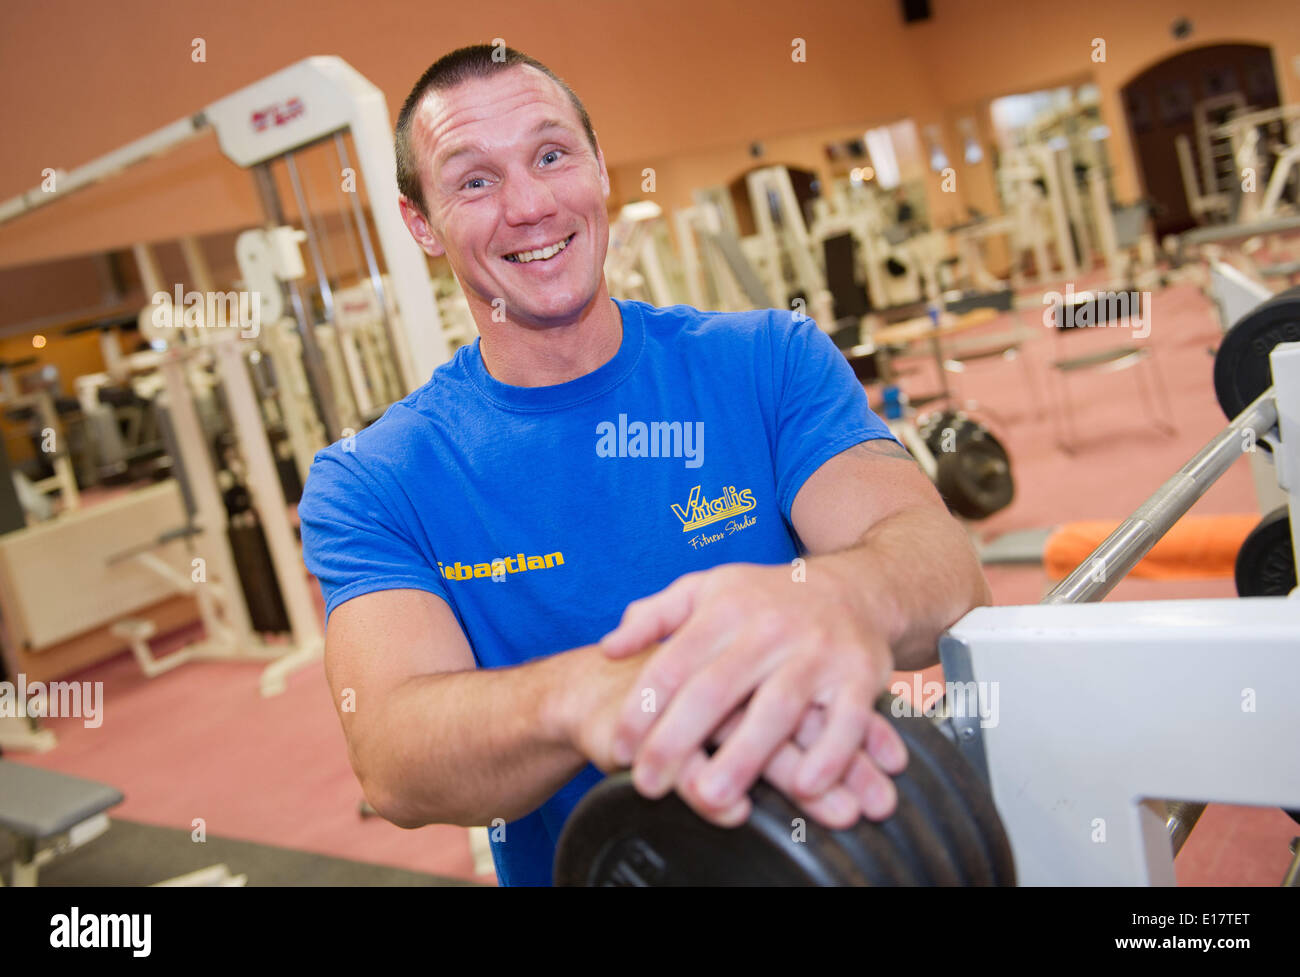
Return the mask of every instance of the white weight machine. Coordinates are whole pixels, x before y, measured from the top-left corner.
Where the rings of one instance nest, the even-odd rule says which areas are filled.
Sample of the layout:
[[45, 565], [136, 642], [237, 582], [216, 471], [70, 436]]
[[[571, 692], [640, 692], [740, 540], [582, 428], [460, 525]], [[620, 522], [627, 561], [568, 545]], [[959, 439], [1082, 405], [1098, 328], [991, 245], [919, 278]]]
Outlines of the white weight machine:
[[945, 681], [970, 691], [944, 705], [957, 745], [989, 783], [1013, 848], [1019, 882], [1030, 885], [1172, 885], [1175, 881], [1173, 859], [1207, 802], [1300, 809], [1300, 766], [1293, 754], [1300, 737], [1300, 589], [1285, 597], [1098, 603], [1256, 439], [1271, 446], [1275, 475], [1289, 506], [1292, 559], [1300, 549], [1300, 343], [1279, 343], [1270, 352], [1273, 384], [1173, 476], [1037, 606], [979, 608], [962, 618], [940, 642]]
[[817, 254], [823, 255], [827, 240], [846, 233], [852, 236], [858, 267], [873, 308], [879, 309], [911, 304], [933, 298], [945, 285], [940, 279], [940, 266], [947, 253], [947, 236], [941, 231], [930, 231], [905, 238], [902, 229], [887, 217], [884, 207], [873, 191], [863, 183], [835, 179], [828, 193], [813, 202], [814, 220], [807, 234]]
[[787, 169], [783, 165], [755, 169], [746, 175], [746, 182], [757, 233], [756, 248], [760, 256], [759, 270], [769, 292], [783, 308], [788, 306], [791, 276], [796, 290], [805, 297], [806, 312], [827, 330], [835, 320], [832, 298], [825, 281], [825, 270], [808, 230]]
[[651, 201], [636, 201], [623, 206], [611, 227], [604, 271], [611, 295], [622, 298], [643, 300], [660, 307], [681, 304], [687, 300], [677, 285], [678, 275], [670, 245], [664, 238], [666, 227], [660, 206]]
[[1074, 172], [1076, 159], [1068, 145], [1061, 143], [1037, 143], [1008, 151], [998, 172], [1003, 198], [1007, 202], [1009, 222], [1005, 225], [1013, 253], [1012, 286], [1018, 289], [1028, 284], [1019, 269], [1023, 254], [1033, 254], [1037, 283], [1056, 278], [1072, 280], [1092, 269], [1100, 260], [1113, 287], [1150, 289], [1156, 285], [1156, 242], [1147, 225], [1147, 209], [1142, 202], [1119, 206], [1112, 205], [1104, 169], [1106, 156], [1103, 136], [1091, 136], [1087, 144], [1086, 178], [1082, 187]]
[[[396, 200], [395, 160], [388, 111], [382, 92], [336, 56], [303, 60], [83, 166], [57, 173], [54, 192], [35, 189], [0, 204], [0, 223], [12, 220], [212, 130], [225, 157], [253, 174], [268, 225], [239, 236], [240, 292], [255, 294], [262, 335], [240, 339], [231, 328], [155, 329], [156, 303], [144, 307], [140, 329], [165, 351], [110, 358], [110, 372], [126, 376], [148, 369], [161, 374], [161, 391], [175, 435], [173, 448], [189, 497], [183, 502], [174, 482], [150, 487], [164, 496], [104, 533], [83, 588], [54, 590], [69, 607], [65, 617], [89, 627], [109, 625], [130, 644], [143, 670], [150, 676], [197, 658], [268, 660], [260, 685], [264, 695], [283, 691], [288, 673], [320, 657], [321, 635], [261, 410], [280, 414], [300, 477], [305, 478], [314, 450], [368, 421], [391, 400], [422, 385], [449, 354], [425, 259], [392, 206], [376, 205], [368, 217], [361, 207], [360, 186], [376, 201]], [[288, 641], [268, 641], [254, 631], [227, 536], [228, 516], [193, 391], [215, 377], [234, 424], [237, 461], [265, 537], [290, 628]], [[340, 173], [354, 176], [358, 192], [339, 193], [339, 211], [363, 276], [357, 290], [371, 297], [364, 309], [354, 309], [356, 292], [335, 294], [328, 239], [318, 225], [296, 155], [304, 148], [332, 143], [338, 166], [329, 179], [338, 188]], [[153, 623], [131, 614], [147, 600], [98, 601], [98, 592], [131, 580], [140, 592], [189, 593], [196, 598], [207, 633], [203, 640], [160, 661], [149, 652]], [[171, 296], [149, 245], [136, 244], [135, 253], [146, 297]], [[195, 241], [181, 240], [191, 286], [210, 297], [214, 287]], [[248, 369], [262, 356], [274, 363], [278, 395], [259, 402]], [[280, 163], [287, 172], [303, 227], [289, 227], [272, 168]], [[319, 323], [303, 281], [310, 277], [318, 292], [325, 322]], [[62, 560], [84, 562], [94, 554], [66, 551]], [[53, 566], [62, 558], [47, 548], [42, 562]], [[195, 557], [202, 557], [205, 574], [191, 573]], [[97, 505], [83, 514], [98, 526]], [[348, 300], [348, 310], [339, 316], [339, 296]], [[39, 528], [53, 533], [59, 520]], [[298, 247], [305, 242], [309, 265]]]
[[[1071, 238], [1067, 199], [1072, 200], [1077, 210], [1077, 199], [1067, 198], [1065, 188], [1074, 186], [1073, 177], [1062, 180], [1061, 165], [1069, 166], [1069, 156], [1046, 145], [1034, 144], [1007, 152], [998, 173], [1003, 195], [1012, 219], [1013, 287], [1022, 285], [1019, 269], [1022, 256], [1027, 253], [1033, 254], [1036, 281], [1044, 281], [1052, 279], [1052, 268], [1059, 268], [1060, 277], [1071, 280], [1077, 276], [1079, 264]], [[1054, 249], [1055, 264], [1049, 258], [1049, 245]]]
[[[287, 225], [270, 166], [283, 161], [293, 186], [314, 273], [329, 320], [333, 298], [323, 248], [294, 152], [318, 143], [333, 142], [340, 173], [354, 174], [373, 200], [396, 200], [395, 160], [387, 106], [382, 92], [337, 56], [307, 58], [72, 171], [57, 171], [54, 191], [44, 192], [38, 187], [0, 204], [0, 223], [7, 222], [212, 130], [224, 155], [237, 165], [252, 171], [270, 227]], [[339, 203], [344, 222], [351, 221], [362, 248], [369, 283], [377, 296], [385, 293], [378, 257], [382, 255], [400, 319], [386, 323], [405, 391], [417, 389], [448, 356], [424, 255], [409, 237], [394, 206], [375, 206], [371, 214], [380, 250], [375, 249], [357, 189]], [[333, 403], [319, 403], [332, 386], [321, 361], [310, 312], [296, 286], [289, 288], [289, 300], [302, 337], [304, 361], [327, 429], [335, 437], [344, 425], [332, 423]], [[345, 136], [349, 136], [357, 157], [354, 164]]]
[[[865, 191], [835, 184], [827, 196], [814, 201], [814, 223], [806, 224], [786, 167], [776, 166], [750, 171], [746, 184], [757, 229], [750, 237], [741, 238], [728, 192], [724, 187], [697, 191], [695, 205], [675, 211], [674, 219], [688, 298], [695, 306], [732, 311], [785, 306], [785, 297], [797, 293], [805, 297], [803, 311], [828, 332], [836, 331], [835, 303], [828, 283], [824, 252], [827, 239], [848, 234], [853, 237], [855, 278], [868, 289], [873, 305], [885, 307], [916, 302], [939, 295], [940, 265], [947, 253], [946, 236], [939, 232], [921, 233], [906, 241], [892, 240], [879, 208]], [[896, 261], [902, 274], [892, 276], [886, 267]], [[869, 328], [860, 337], [869, 342]]]
[[[1195, 170], [1190, 140], [1185, 136], [1176, 137], [1176, 145], [1189, 208], [1198, 220], [1211, 220], [1216, 217], [1229, 218], [1239, 225], [1283, 217], [1297, 205], [1295, 186], [1300, 170], [1300, 106], [1295, 104], [1237, 114], [1211, 132], [1213, 139], [1226, 144], [1230, 152], [1233, 170], [1229, 182], [1235, 187], [1244, 184], [1248, 174], [1255, 175], [1256, 190], [1228, 194], [1213, 185], [1203, 191]], [[1259, 183], [1271, 163], [1267, 183]], [[1270, 130], [1280, 130], [1280, 137], [1272, 138]], [[1206, 147], [1202, 146], [1203, 164], [1207, 162]]]

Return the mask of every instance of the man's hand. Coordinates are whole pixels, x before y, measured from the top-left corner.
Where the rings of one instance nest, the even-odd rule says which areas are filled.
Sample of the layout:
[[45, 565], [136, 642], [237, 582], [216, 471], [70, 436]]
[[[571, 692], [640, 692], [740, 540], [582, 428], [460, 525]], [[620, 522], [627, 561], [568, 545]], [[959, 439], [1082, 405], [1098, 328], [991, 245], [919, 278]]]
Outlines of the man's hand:
[[[618, 628], [602, 639], [601, 647], [612, 660], [638, 654], [639, 674], [619, 707], [610, 759], [619, 766], [633, 766], [634, 783], [645, 796], [660, 797], [675, 786], [692, 807], [721, 824], [736, 816], [752, 783], [775, 761], [780, 761], [789, 792], [800, 806], [849, 780], [863, 812], [877, 820], [891, 814], [896, 796], [885, 772], [901, 772], [907, 757], [900, 738], [872, 706], [892, 671], [892, 657], [885, 638], [860, 622], [850, 606], [846, 588], [831, 573], [803, 582], [793, 582], [788, 567], [733, 564], [683, 576], [662, 592], [629, 605]], [[702, 749], [728, 719], [734, 724], [730, 734], [711, 758]], [[814, 736], [804, 724], [811, 721], [819, 709], [822, 728]], [[654, 697], [655, 711], [641, 708], [649, 691]], [[808, 749], [794, 760], [783, 747]], [[647, 653], [641, 650], [661, 641], [659, 648]]]
[[[814, 705], [803, 714], [793, 737], [778, 746], [761, 769], [762, 776], [812, 817], [831, 828], [849, 828], [864, 815], [877, 820], [887, 817], [896, 805], [896, 792], [891, 780], [882, 773], [866, 750], [855, 749], [842, 777], [814, 796], [796, 790], [795, 782], [808, 748], [818, 741], [826, 727], [826, 711]], [[572, 653], [584, 659], [564, 700], [564, 725], [575, 748], [606, 773], [628, 766], [615, 758], [613, 749], [614, 733], [629, 693], [637, 697], [638, 703], [649, 702], [637, 680], [653, 653], [647, 650], [616, 661], [604, 657], [595, 649], [580, 649]], [[722, 806], [703, 799], [696, 779], [708, 766], [708, 754], [701, 748], [689, 757], [675, 786], [683, 800], [704, 818], [722, 826], [737, 826], [749, 818], [750, 802], [744, 791], [739, 799]], [[868, 749], [888, 759], [881, 765], [891, 773], [900, 773], [906, 762], [905, 751], [887, 721], [875, 714], [867, 739]], [[737, 709], [708, 739], [713, 746], [724, 746], [743, 724], [745, 709]]]

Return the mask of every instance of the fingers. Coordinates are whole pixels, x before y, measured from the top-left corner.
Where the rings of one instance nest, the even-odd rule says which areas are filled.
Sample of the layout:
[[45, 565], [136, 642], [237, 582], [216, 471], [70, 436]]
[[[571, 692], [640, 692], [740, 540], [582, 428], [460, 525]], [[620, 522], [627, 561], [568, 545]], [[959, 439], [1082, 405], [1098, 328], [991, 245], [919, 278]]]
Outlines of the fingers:
[[819, 822], [832, 829], [847, 829], [857, 823], [861, 815], [859, 800], [847, 786], [837, 784], [819, 796], [811, 798], [802, 797], [793, 789], [796, 775], [804, 756], [803, 751], [791, 743], [786, 743], [779, 748], [763, 772], [763, 777], [784, 794], [789, 800]]
[[[720, 808], [710, 804], [700, 796], [697, 784], [698, 775], [707, 765], [708, 757], [704, 750], [698, 750], [689, 758], [683, 768], [677, 791], [682, 800], [700, 817], [721, 827], [736, 827], [744, 823], [751, 813], [752, 803], [747, 795], [728, 805]], [[849, 795], [851, 803], [856, 807], [856, 801]]]
[[793, 740], [801, 749], [801, 753], [813, 744], [825, 725], [825, 711], [820, 707], [810, 707], [805, 713]]
[[[900, 774], [907, 763], [906, 748], [887, 718], [873, 710], [870, 714], [864, 745], [851, 754], [844, 774], [827, 789], [812, 797], [795, 788], [798, 772], [807, 759], [807, 750], [815, 747], [828, 727], [828, 710], [813, 705], [804, 712], [792, 739], [777, 748], [761, 775], [812, 818], [833, 829], [847, 829], [864, 816], [877, 822], [891, 817], [897, 805], [897, 791], [890, 776]], [[679, 795], [700, 817], [722, 826], [736, 826], [748, 818], [747, 794], [741, 801], [720, 808], [702, 794], [700, 777], [708, 767], [706, 755], [700, 750], [687, 761], [677, 787]], [[733, 712], [712, 738], [716, 744], [725, 744], [740, 728], [747, 710], [743, 708]]]
[[699, 583], [699, 577], [688, 574], [658, 593], [631, 603], [627, 607], [618, 626], [599, 641], [602, 651], [609, 657], [624, 657], [635, 653], [667, 637], [679, 628], [690, 615]]
[[881, 770], [866, 754], [859, 752], [852, 761], [844, 784], [854, 796], [864, 816], [873, 821], [883, 821], [892, 815], [897, 805], [897, 790], [891, 778]]
[[[806, 711], [793, 741], [781, 744], [762, 772], [762, 777], [779, 790], [805, 813], [831, 829], [847, 829], [862, 817], [859, 799], [846, 783], [838, 783], [821, 795], [813, 798], [799, 797], [794, 788], [795, 776], [805, 752], [796, 744], [800, 742], [813, 742], [824, 726], [823, 709], [811, 708]], [[678, 794], [689, 807], [706, 820], [724, 827], [737, 826], [749, 818], [751, 805], [747, 793], [741, 801], [721, 809], [706, 800], [699, 791], [699, 775], [707, 766], [707, 756], [700, 750], [688, 760], [677, 787]], [[715, 734], [714, 742], [724, 743], [739, 727], [744, 715], [744, 710], [736, 710]]]
[[825, 728], [800, 762], [794, 781], [794, 788], [801, 797], [813, 797], [824, 793], [844, 777], [850, 764], [866, 739], [874, 711], [870, 704], [869, 690], [865, 682], [850, 682], [838, 690], [827, 711]]
[[882, 770], [892, 775], [901, 774], [906, 767], [908, 760], [906, 748], [898, 732], [886, 717], [873, 709], [870, 713], [866, 738], [866, 752]]
[[[687, 624], [651, 654], [634, 687], [622, 704], [614, 730], [613, 748], [615, 756], [625, 765], [630, 765], [635, 757], [641, 765], [638, 750], [643, 749], [650, 728], [683, 721], [681, 706], [674, 708], [679, 691], [689, 682], [694, 689], [692, 701], [698, 703], [694, 713], [685, 714], [696, 739], [680, 747], [673, 755], [682, 762], [689, 750], [701, 745], [723, 716], [748, 695], [750, 689], [736, 687], [730, 692], [718, 692], [718, 684], [725, 681], [708, 667], [736, 641], [730, 630], [718, 631], [715, 625]], [[646, 690], [652, 690], [656, 707], [648, 711], [644, 708]], [[669, 777], [659, 786], [660, 794], [667, 790], [674, 778]], [[671, 714], [679, 717], [669, 721]]]
[[[647, 727], [651, 727], [635, 753], [633, 777], [639, 791], [648, 797], [660, 797], [681, 780], [682, 769], [687, 759], [701, 747], [728, 716], [749, 696], [752, 685], [729, 679], [724, 669], [715, 662], [693, 676], [674, 692], [670, 678], [664, 681], [670, 686], [666, 692], [661, 686], [657, 692], [670, 698], [668, 706], [660, 716], [635, 714], [637, 736]], [[626, 723], [621, 721], [616, 735], [615, 749], [626, 748], [631, 741], [626, 732]], [[653, 659], [646, 671], [652, 672], [657, 668]], [[729, 799], [728, 805], [739, 799], [739, 793]]]
[[715, 732], [711, 741], [715, 747], [720, 746], [734, 731], [739, 726], [744, 714], [743, 709], [738, 709], [732, 713], [730, 717]]
[[[795, 654], [788, 664], [774, 674], [756, 690], [745, 709], [745, 714], [739, 726], [709, 761], [708, 767], [698, 776], [699, 789], [704, 801], [716, 807], [728, 807], [744, 795], [766, 767], [780, 746], [794, 735], [810, 702], [812, 690], [812, 671], [806, 658]], [[682, 740], [674, 741], [671, 735], [660, 736], [660, 730], [670, 717], [665, 716], [663, 722], [652, 730], [643, 753], [660, 748], [669, 763], [673, 761], [674, 751], [682, 748]], [[680, 693], [677, 701], [688, 709], [692, 689], [689, 685]]]
[[[892, 777], [902, 773], [907, 764], [907, 751], [900, 736], [886, 717], [873, 709], [868, 714], [865, 739], [856, 746], [850, 758], [847, 770], [837, 782], [851, 793], [863, 816], [874, 821], [885, 820], [893, 814], [897, 804], [897, 792]], [[809, 709], [795, 741], [810, 752], [815, 749], [826, 727], [827, 718], [821, 709]]]

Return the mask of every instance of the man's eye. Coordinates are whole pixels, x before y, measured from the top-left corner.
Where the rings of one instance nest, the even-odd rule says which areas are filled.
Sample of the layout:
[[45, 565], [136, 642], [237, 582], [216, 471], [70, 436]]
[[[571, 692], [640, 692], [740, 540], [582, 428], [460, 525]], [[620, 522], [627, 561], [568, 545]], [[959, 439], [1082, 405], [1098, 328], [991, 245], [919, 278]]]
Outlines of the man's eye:
[[545, 162], [549, 159], [554, 158], [558, 159], [562, 152], [558, 150], [552, 150], [545, 154], [542, 158], [543, 162]]
[[485, 185], [486, 181], [481, 178], [473, 178], [462, 184], [462, 189], [478, 189], [478, 187], [473, 184], [480, 184]]

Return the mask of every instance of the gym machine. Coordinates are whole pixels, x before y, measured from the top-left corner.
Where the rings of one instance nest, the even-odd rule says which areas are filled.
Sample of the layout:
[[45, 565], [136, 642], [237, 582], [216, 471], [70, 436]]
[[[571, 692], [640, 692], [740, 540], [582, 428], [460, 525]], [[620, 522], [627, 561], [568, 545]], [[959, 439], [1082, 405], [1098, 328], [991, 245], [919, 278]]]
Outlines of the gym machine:
[[0, 361], [0, 406], [9, 420], [26, 423], [37, 460], [33, 468], [41, 468], [27, 484], [29, 501], [25, 507], [34, 517], [51, 509], [46, 496], [58, 494], [62, 512], [75, 511], [81, 503], [74, 462], [73, 439], [65, 422], [72, 420], [77, 405], [60, 396], [57, 374], [52, 367], [17, 377], [13, 371], [37, 363], [33, 356], [14, 361]]
[[[824, 267], [819, 263], [787, 169], [783, 165], [755, 169], [746, 175], [746, 182], [757, 233], [757, 249], [761, 257], [759, 268], [768, 292], [783, 307], [791, 307], [795, 297], [802, 298], [804, 311], [829, 331], [835, 317], [830, 293], [826, 286]], [[791, 291], [787, 267], [792, 271], [794, 287]]]
[[837, 312], [844, 303], [836, 282], [847, 278], [842, 267], [852, 267], [854, 283], [864, 290], [865, 310], [877, 311], [914, 304], [952, 282], [940, 281], [940, 273], [945, 270], [947, 242], [945, 233], [932, 231], [912, 234], [887, 217], [884, 204], [867, 184], [835, 179], [826, 194], [813, 202], [814, 218], [808, 233], [824, 264], [827, 284], [834, 296]]
[[761, 277], [751, 256], [755, 239], [741, 239], [730, 197], [725, 188], [695, 191], [696, 202], [692, 207], [678, 209], [673, 216], [690, 304], [698, 308], [729, 312], [775, 307], [775, 303]]
[[652, 201], [637, 201], [623, 206], [610, 229], [609, 242], [604, 269], [611, 296], [646, 301], [660, 307], [680, 304], [685, 300], [677, 284], [678, 275], [670, 244], [664, 237], [665, 229], [661, 208]]
[[[359, 197], [364, 186], [373, 200], [396, 200], [395, 160], [388, 111], [382, 92], [337, 56], [307, 58], [82, 166], [57, 173], [55, 192], [35, 188], [0, 204], [1, 224], [213, 130], [222, 153], [238, 166], [251, 170], [270, 226], [279, 228], [287, 223], [271, 167], [282, 162], [294, 191], [325, 320], [333, 321], [333, 294], [327, 265], [328, 247], [315, 221], [294, 153], [319, 144], [332, 143], [338, 164], [330, 182], [339, 187], [339, 175], [355, 177], [356, 190], [340, 201], [340, 217], [361, 248], [365, 279], [376, 295], [404, 391], [416, 390], [449, 355], [431, 287], [427, 264], [393, 207], [374, 207], [367, 219]], [[344, 426], [335, 415], [335, 398], [348, 392], [335, 390], [315, 329], [315, 317], [306, 293], [296, 280], [288, 284], [288, 303], [297, 324], [305, 367], [316, 405], [330, 439], [339, 438]], [[398, 317], [390, 319], [379, 255], [383, 258]], [[371, 220], [380, 246], [377, 251], [369, 231]]]
[[[154, 324], [155, 306], [149, 305], [139, 314], [140, 333], [165, 348], [159, 366], [165, 392], [163, 397], [169, 445], [184, 498], [184, 523], [160, 535], [159, 542], [184, 539], [216, 580], [196, 582], [143, 547], [113, 555], [114, 562], [133, 558], [196, 599], [205, 625], [205, 638], [161, 660], [153, 659], [146, 641], [155, 631], [150, 622], [130, 617], [119, 621], [114, 630], [128, 640], [143, 671], [152, 676], [194, 659], [269, 660], [260, 680], [263, 696], [283, 693], [289, 673], [319, 658], [324, 642], [288, 514], [284, 473], [271, 445], [248, 361], [261, 353], [233, 329], [212, 329], [201, 343], [176, 342], [175, 331]], [[211, 367], [234, 429], [223, 458], [228, 488], [223, 494], [207, 433], [191, 391], [189, 375]], [[134, 252], [148, 294], [165, 291], [151, 248], [137, 244]], [[261, 634], [288, 631], [290, 641], [267, 641]], [[191, 260], [191, 275], [202, 279], [207, 271]], [[262, 293], [262, 301], [274, 305], [280, 292]], [[287, 320], [276, 317], [272, 329], [289, 329]]]
[[[129, 533], [105, 530], [76, 618], [93, 627], [113, 612], [116, 633], [127, 640], [148, 675], [198, 657], [273, 659], [261, 678], [264, 695], [282, 691], [288, 672], [320, 655], [320, 630], [286, 508], [287, 460], [302, 483], [316, 449], [373, 419], [392, 400], [420, 386], [449, 355], [424, 255], [410, 239], [394, 207], [363, 210], [361, 193], [367, 189], [373, 201], [397, 197], [391, 127], [383, 94], [338, 57], [307, 58], [74, 170], [58, 172], [55, 192], [30, 191], [0, 205], [1, 224], [212, 130], [224, 156], [252, 173], [268, 226], [241, 234], [237, 246], [241, 293], [256, 301], [262, 333], [255, 347], [226, 329], [150, 329], [158, 298], [172, 295], [147, 244], [134, 247], [146, 296], [155, 299], [140, 316], [140, 329], [164, 351], [105, 358], [112, 374], [136, 372], [150, 356], [168, 451], [175, 461], [179, 481], [153, 487], [164, 494], [138, 514], [156, 520], [151, 533], [134, 516]], [[149, 652], [152, 622], [127, 616], [144, 598], [106, 608], [96, 595], [128, 581], [141, 592], [193, 593], [207, 628], [205, 640], [159, 662]], [[334, 150], [327, 183], [337, 189], [339, 212], [368, 304], [339, 318], [336, 287], [344, 276], [311, 205], [311, 186], [299, 164]], [[259, 580], [241, 580], [234, 547], [254, 518], [261, 531]], [[211, 299], [214, 288], [195, 240], [181, 239], [190, 285]], [[209, 436], [213, 400], [223, 401], [235, 429], [213, 452]], [[284, 168], [303, 227], [288, 227], [274, 168]], [[277, 590], [282, 606], [259, 610], [251, 597]], [[200, 553], [209, 579], [195, 583], [187, 564]], [[289, 642], [263, 641], [264, 631], [289, 631]], [[266, 427], [279, 431], [280, 456], [268, 442]], [[218, 474], [223, 461], [240, 486]], [[50, 619], [49, 638], [64, 630]], [[298, 243], [305, 241], [309, 262], [304, 262]]]
[[83, 489], [98, 484], [125, 484], [168, 476], [170, 464], [163, 444], [153, 400], [159, 385], [155, 377], [138, 372], [147, 356], [132, 355], [129, 368], [121, 347], [120, 331], [124, 326], [134, 330], [136, 315], [126, 317], [112, 317], [65, 329], [62, 335], [70, 336], [89, 331], [97, 332], [106, 368], [104, 372], [77, 376], [74, 382], [80, 413], [86, 463], [78, 466], [78, 478]]
[[[739, 829], [718, 829], [697, 818], [674, 794], [654, 802], [639, 796], [626, 772], [608, 778], [588, 793], [567, 822], [558, 845], [554, 879], [561, 884], [884, 884], [1173, 885], [1175, 857], [1207, 802], [1282, 807], [1300, 822], [1300, 766], [1286, 759], [1300, 732], [1293, 699], [1300, 683], [1300, 590], [1296, 589], [1296, 553], [1300, 551], [1300, 288], [1261, 303], [1235, 322], [1215, 358], [1215, 390], [1230, 422], [1036, 606], [976, 608], [939, 640], [947, 692], [937, 707], [888, 699], [880, 705], [909, 746], [909, 767], [896, 781], [900, 806], [890, 819], [837, 832], [822, 828], [761, 781], [752, 791], [753, 814]], [[1238, 599], [1098, 603], [1239, 457], [1257, 447], [1270, 453], [1288, 505], [1266, 518], [1238, 556]]]
[[1035, 279], [1040, 282], [1051, 280], [1053, 265], [1048, 256], [1048, 245], [1053, 246], [1060, 277], [1073, 280], [1078, 275], [1078, 262], [1071, 237], [1065, 187], [1074, 187], [1073, 180], [1062, 180], [1060, 168], [1063, 157], [1068, 164], [1068, 158], [1046, 145], [1036, 144], [1009, 151], [998, 171], [1003, 198], [1012, 217], [1013, 287], [1019, 288], [1024, 284], [1020, 270], [1023, 255], [1031, 252], [1034, 258]]
[[[1201, 191], [1188, 138], [1178, 136], [1177, 145], [1185, 192], [1191, 212], [1205, 225], [1182, 234], [1166, 247], [1180, 262], [1200, 252], [1213, 259], [1220, 248], [1233, 249], [1239, 262], [1254, 265], [1249, 253], [1262, 249], [1282, 253], [1282, 264], [1257, 269], [1261, 275], [1291, 276], [1300, 271], [1300, 262], [1294, 261], [1295, 235], [1300, 231], [1300, 216], [1295, 211], [1300, 198], [1295, 189], [1300, 168], [1300, 105], [1285, 106], [1237, 115], [1212, 131], [1215, 138], [1229, 146], [1233, 168], [1229, 190]], [[1247, 173], [1254, 175], [1255, 189], [1243, 190]]]
[[[1205, 180], [1205, 190], [1197, 173], [1190, 139], [1183, 134], [1175, 140], [1186, 198], [1192, 215], [1204, 223], [1228, 222], [1243, 225], [1284, 217], [1283, 210], [1296, 203], [1295, 181], [1300, 161], [1300, 105], [1283, 105], [1273, 108], [1236, 114], [1209, 132], [1200, 147]], [[1214, 163], [1223, 156], [1212, 159], [1212, 143], [1225, 146], [1226, 156], [1232, 162], [1227, 174], [1215, 174]], [[1247, 174], [1253, 174], [1256, 190], [1250, 191], [1241, 188]]]

